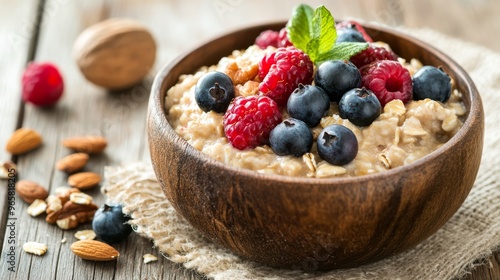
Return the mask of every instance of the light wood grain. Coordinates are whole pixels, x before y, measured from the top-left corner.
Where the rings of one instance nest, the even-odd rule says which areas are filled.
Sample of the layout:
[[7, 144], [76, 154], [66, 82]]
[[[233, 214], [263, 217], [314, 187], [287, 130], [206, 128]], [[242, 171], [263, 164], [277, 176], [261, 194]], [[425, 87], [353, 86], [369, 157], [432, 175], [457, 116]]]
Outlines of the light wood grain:
[[[5, 146], [9, 137], [16, 128], [21, 117], [21, 88], [20, 77], [30, 56], [30, 49], [35, 40], [34, 36], [36, 32], [37, 18], [36, 14], [38, 6], [37, 1], [30, 1], [0, 0], [0, 7], [9, 7], [9, 9], [4, 8], [0, 9], [0, 19], [2, 19], [0, 26], [0, 102], [1, 106], [0, 113], [0, 161], [11, 160], [11, 155], [5, 150]], [[5, 231], [5, 227], [7, 220], [7, 197], [8, 183], [6, 180], [0, 180], [0, 217], [0, 237], [2, 240], [2, 260], [8, 244], [4, 241]], [[3, 260], [0, 265], [0, 273], [4, 273], [8, 270], [6, 264]], [[18, 197], [15, 208], [23, 202]], [[16, 209], [17, 218], [20, 212]]]
[[[66, 183], [66, 174], [53, 169], [55, 162], [70, 152], [58, 145], [62, 138], [79, 134], [96, 134], [108, 137], [110, 146], [102, 156], [92, 156], [86, 170], [102, 173], [105, 165], [116, 165], [123, 161], [138, 160], [149, 160], [149, 153], [146, 147], [145, 134], [146, 105], [153, 76], [161, 67], [189, 48], [222, 33], [250, 24], [287, 19], [293, 6], [304, 1], [274, 1], [256, 0], [252, 1], [224, 0], [196, 1], [151, 0], [145, 1], [123, 0], [91, 0], [85, 1], [51, 0], [40, 1], [45, 4], [39, 42], [36, 48], [36, 61], [51, 60], [61, 67], [66, 83], [65, 97], [53, 110], [41, 110], [27, 105], [24, 112], [19, 110], [20, 76], [26, 62], [31, 55], [30, 46], [37, 21], [35, 13], [38, 1], [0, 0], [0, 58], [0, 103], [3, 107], [0, 116], [0, 160], [10, 157], [2, 149], [7, 138], [20, 121], [24, 127], [30, 126], [42, 132], [46, 142], [42, 148], [18, 159], [21, 178], [34, 180], [52, 189]], [[38, 257], [26, 254], [18, 248], [17, 253], [18, 274], [7, 273], [3, 248], [0, 266], [1, 279], [17, 279], [197, 279], [202, 277], [161, 257], [157, 263], [142, 264], [142, 255], [148, 253], [159, 254], [150, 241], [133, 234], [127, 241], [115, 246], [123, 254], [118, 261], [106, 263], [87, 262], [75, 257], [69, 249], [75, 231], [64, 232], [55, 226], [49, 226], [40, 218], [32, 218], [25, 214], [27, 205], [18, 200], [19, 230], [16, 235], [20, 243], [33, 239], [50, 244], [46, 256]], [[130, 90], [110, 93], [87, 82], [79, 72], [71, 56], [71, 50], [74, 40], [85, 27], [109, 17], [128, 17], [138, 19], [151, 29], [157, 41], [159, 50], [156, 65], [144, 83]], [[350, 1], [332, 0], [325, 4], [337, 18], [353, 17], [392, 26], [429, 27], [500, 51], [495, 35], [500, 33], [499, 2], [492, 0], [450, 0], [438, 1], [356, 0]], [[468, 279], [500, 279], [499, 253], [490, 258], [490, 264], [479, 266]], [[89, 192], [100, 205], [105, 198], [97, 188]], [[0, 238], [5, 234], [5, 208], [1, 208]], [[6, 201], [5, 188], [0, 187], [0, 199]], [[325, 3], [325, 1], [307, 1], [312, 7]], [[64, 236], [68, 243], [59, 243]], [[91, 227], [86, 224], [79, 229]]]

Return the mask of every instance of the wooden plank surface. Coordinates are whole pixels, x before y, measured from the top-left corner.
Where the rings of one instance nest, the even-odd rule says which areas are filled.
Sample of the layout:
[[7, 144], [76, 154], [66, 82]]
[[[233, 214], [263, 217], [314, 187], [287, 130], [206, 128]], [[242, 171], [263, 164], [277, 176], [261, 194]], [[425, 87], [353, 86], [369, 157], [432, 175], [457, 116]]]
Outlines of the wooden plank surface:
[[[22, 179], [32, 179], [52, 190], [66, 183], [67, 176], [53, 168], [56, 161], [70, 152], [60, 146], [60, 140], [66, 137], [82, 134], [98, 134], [108, 138], [109, 146], [103, 155], [92, 156], [86, 170], [102, 173], [104, 165], [115, 165], [125, 161], [149, 159], [145, 134], [145, 120], [149, 90], [154, 73], [180, 53], [212, 37], [245, 25], [287, 19], [293, 6], [304, 1], [273, 2], [261, 0], [168, 1], [160, 0], [141, 1], [127, 0], [89, 0], [85, 1], [53, 0], [44, 0], [43, 20], [34, 59], [38, 61], [52, 61], [60, 67], [65, 79], [65, 96], [54, 109], [43, 110], [27, 105], [23, 113], [19, 114], [19, 76], [30, 53], [29, 47], [33, 30], [28, 28], [35, 23], [36, 1], [0, 0], [0, 7], [11, 7], [0, 11], [0, 52], [2, 59], [0, 66], [0, 90], [11, 94], [0, 94], [0, 104], [8, 104], [0, 119], [0, 145], [4, 147], [7, 137], [21, 120], [24, 127], [33, 127], [44, 136], [44, 147], [18, 159]], [[25, 213], [27, 205], [17, 199], [19, 226], [16, 235], [19, 244], [32, 240], [47, 243], [50, 249], [44, 257], [28, 255], [17, 248], [17, 274], [7, 272], [3, 248], [0, 269], [1, 279], [201, 279], [199, 275], [167, 260], [159, 255], [150, 241], [133, 234], [126, 241], [115, 246], [122, 254], [117, 262], [97, 263], [84, 261], [74, 256], [68, 248], [74, 240], [75, 230], [63, 231], [57, 227], [46, 224], [43, 218], [31, 218]], [[144, 83], [126, 91], [111, 93], [86, 81], [77, 68], [71, 55], [73, 42], [84, 28], [109, 17], [124, 17], [138, 19], [150, 29], [157, 41], [158, 49], [157, 63]], [[450, 24], [443, 26], [441, 14], [446, 13], [450, 23], [454, 14], [458, 17], [466, 16], [478, 20], [486, 13], [490, 17], [483, 21], [491, 23], [488, 30], [500, 30], [500, 26], [496, 25], [496, 14], [484, 7], [486, 2], [498, 8], [497, 1], [490, 0], [474, 1], [411, 1], [382, 0], [372, 1], [348, 1], [333, 0], [325, 4], [337, 18], [354, 17], [395, 26], [403, 24], [418, 27], [427, 26], [466, 39], [470, 39], [494, 48], [493, 40], [476, 34], [468, 21], [455, 20], [456, 26]], [[467, 279], [500, 279], [499, 254], [495, 252], [488, 265], [478, 267]], [[12, 49], [2, 43], [11, 37], [10, 30], [24, 39]], [[158, 263], [142, 264], [142, 256], [145, 252], [160, 256]], [[87, 192], [94, 197], [98, 205], [102, 204], [105, 198], [97, 188]], [[5, 218], [0, 226], [0, 235], [5, 234]], [[307, 1], [312, 6], [320, 5], [325, 1]], [[0, 188], [0, 197], [5, 198], [5, 188]], [[0, 158], [9, 156], [1, 148]], [[427, 17], [413, 16], [419, 11]], [[92, 227], [88, 224], [78, 228], [85, 229]], [[430, 8], [434, 13], [425, 13]]]
[[[18, 125], [20, 119], [22, 108], [20, 98], [21, 94], [21, 86], [19, 78], [26, 64], [32, 53], [31, 48], [36, 40], [35, 32], [36, 33], [38, 1], [30, 1], [0, 0], [0, 17], [3, 21], [0, 25], [0, 103], [2, 107], [0, 110], [0, 162], [13, 159], [9, 153], [4, 150], [8, 138]], [[2, 253], [1, 257], [2, 263], [0, 274], [7, 272], [8, 266], [4, 266], [4, 252], [8, 253], [12, 243], [8, 243], [11, 237], [15, 237], [15, 233], [18, 229], [17, 225], [6, 231], [6, 225], [8, 221], [17, 222], [14, 220], [7, 220], [11, 218], [18, 218], [20, 213], [18, 209], [14, 209], [15, 216], [9, 216], [7, 207], [9, 199], [12, 199], [8, 192], [9, 182], [12, 186], [13, 181], [0, 180], [0, 219], [0, 240], [2, 240]], [[21, 203], [10, 200], [14, 203], [13, 207], [15, 208]], [[9, 7], [9, 9], [2, 8]]]

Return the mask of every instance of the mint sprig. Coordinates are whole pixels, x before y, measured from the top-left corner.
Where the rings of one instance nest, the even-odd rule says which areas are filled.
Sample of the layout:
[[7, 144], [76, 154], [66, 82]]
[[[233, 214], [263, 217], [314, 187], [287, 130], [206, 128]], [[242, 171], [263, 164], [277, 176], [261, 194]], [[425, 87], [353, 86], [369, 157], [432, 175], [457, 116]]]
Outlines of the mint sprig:
[[340, 43], [336, 44], [337, 35], [334, 18], [328, 10], [322, 5], [315, 9], [305, 4], [301, 4], [294, 9], [291, 17], [287, 25], [287, 30], [289, 38], [293, 45], [307, 54], [314, 63], [318, 63], [324, 61], [338, 59], [345, 60], [358, 53], [364, 50], [368, 47], [368, 43]]

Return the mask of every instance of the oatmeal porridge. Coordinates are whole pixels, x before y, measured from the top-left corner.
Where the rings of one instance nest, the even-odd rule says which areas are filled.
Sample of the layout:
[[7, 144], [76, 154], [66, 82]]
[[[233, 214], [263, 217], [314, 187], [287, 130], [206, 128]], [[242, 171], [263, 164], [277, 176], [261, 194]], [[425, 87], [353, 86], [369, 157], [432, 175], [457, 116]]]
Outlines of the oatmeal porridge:
[[[225, 136], [223, 124], [224, 114], [211, 111], [205, 112], [200, 109], [194, 97], [195, 86], [200, 78], [209, 71], [219, 71], [227, 74], [234, 83], [234, 97], [259, 95], [259, 62], [265, 54], [274, 51], [272, 47], [262, 49], [254, 45], [243, 51], [234, 51], [230, 56], [222, 58], [217, 65], [202, 68], [197, 73], [180, 76], [178, 83], [168, 90], [165, 104], [168, 115], [168, 120], [177, 133], [196, 149], [210, 157], [229, 165], [261, 172], [292, 176], [301, 176], [322, 178], [337, 176], [358, 176], [387, 170], [412, 163], [440, 147], [452, 137], [462, 126], [461, 117], [465, 116], [466, 110], [461, 100], [461, 93], [452, 88], [451, 97], [444, 103], [429, 99], [408, 101], [405, 105], [401, 100], [394, 99], [383, 106], [381, 113], [369, 126], [362, 127], [352, 124], [349, 120], [340, 118], [338, 102], [332, 102], [329, 111], [321, 120], [319, 125], [310, 129], [315, 140], [324, 127], [334, 124], [343, 125], [351, 130], [356, 136], [359, 148], [356, 157], [350, 163], [340, 166], [330, 164], [319, 156], [315, 141], [310, 151], [300, 157], [276, 155], [269, 145], [262, 145], [251, 149], [241, 150], [234, 148]], [[412, 75], [423, 66], [415, 58], [408, 62], [399, 58], [400, 62]], [[284, 120], [288, 116], [286, 108], [280, 110]]]

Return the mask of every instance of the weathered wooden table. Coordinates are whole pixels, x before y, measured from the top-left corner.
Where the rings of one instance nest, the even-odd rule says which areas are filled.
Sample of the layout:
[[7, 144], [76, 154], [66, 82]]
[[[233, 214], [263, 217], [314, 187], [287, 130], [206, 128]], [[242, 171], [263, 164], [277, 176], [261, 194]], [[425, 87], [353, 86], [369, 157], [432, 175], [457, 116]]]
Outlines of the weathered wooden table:
[[[233, 0], [187, 1], [161, 0], [140, 1], [130, 0], [89, 0], [83, 1], [61, 0], [0, 0], [0, 150], [0, 160], [12, 159], [18, 163], [19, 178], [35, 180], [50, 190], [66, 184], [67, 175], [54, 169], [55, 162], [70, 152], [59, 144], [61, 139], [70, 136], [92, 134], [103, 135], [109, 140], [109, 146], [104, 154], [92, 157], [85, 170], [102, 173], [104, 165], [115, 165], [125, 161], [149, 159], [145, 131], [145, 119], [150, 86], [155, 72], [180, 53], [208, 38], [245, 25], [287, 18], [293, 6], [303, 1], [251, 1]], [[14, 220], [7, 220], [7, 181], [0, 181], [0, 238], [3, 242], [0, 267], [0, 279], [198, 279], [200, 276], [175, 264], [160, 256], [159, 262], [143, 265], [142, 256], [147, 253], [159, 255], [150, 241], [133, 234], [126, 241], [115, 246], [122, 254], [118, 261], [100, 263], [82, 260], [74, 256], [68, 248], [74, 240], [75, 230], [64, 231], [45, 222], [43, 217], [33, 218], [26, 214], [27, 205], [16, 196]], [[138, 19], [150, 28], [156, 39], [159, 47], [156, 66], [142, 84], [120, 92], [109, 92], [86, 81], [80, 73], [71, 54], [72, 46], [79, 33], [89, 25], [111, 17], [125, 17]], [[492, 35], [500, 33], [496, 18], [500, 4], [493, 0], [471, 1], [400, 1], [388, 0], [366, 1], [349, 1], [331, 0], [327, 5], [337, 18], [349, 16], [378, 21], [391, 25], [428, 26], [500, 50]], [[65, 79], [65, 96], [57, 106], [47, 109], [41, 109], [20, 103], [20, 76], [28, 61], [52, 61], [58, 65]], [[44, 143], [42, 147], [26, 155], [12, 158], [3, 148], [9, 135], [18, 127], [34, 128], [43, 135]], [[500, 255], [497, 251], [489, 260], [489, 265], [479, 266], [467, 279], [500, 279]], [[47, 254], [42, 257], [30, 255], [21, 250], [21, 245], [30, 239], [50, 245]], [[104, 201], [104, 197], [97, 187], [89, 192], [100, 206]], [[14, 256], [7, 257], [12, 240], [16, 240]], [[314, 7], [322, 1], [307, 1]], [[421, 11], [431, 11], [424, 18]], [[89, 223], [79, 229], [92, 228]], [[64, 238], [68, 239], [66, 243], [60, 242]]]

